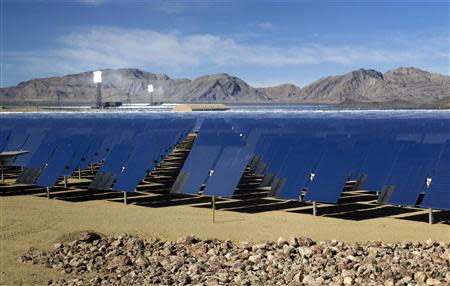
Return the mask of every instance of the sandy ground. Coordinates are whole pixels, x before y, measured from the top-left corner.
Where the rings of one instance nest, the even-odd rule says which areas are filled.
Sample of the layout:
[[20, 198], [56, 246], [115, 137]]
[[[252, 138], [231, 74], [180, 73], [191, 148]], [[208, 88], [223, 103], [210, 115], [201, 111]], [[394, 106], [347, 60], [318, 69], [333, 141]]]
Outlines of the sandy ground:
[[[31, 247], [42, 249], [51, 249], [56, 242], [71, 240], [71, 234], [84, 230], [93, 230], [108, 235], [126, 232], [136, 233], [146, 238], [155, 237], [173, 240], [187, 234], [194, 234], [202, 238], [217, 238], [238, 241], [252, 241], [275, 240], [279, 237], [307, 236], [317, 240], [325, 240], [336, 239], [348, 242], [375, 240], [380, 240], [388, 242], [404, 240], [425, 240], [429, 239], [450, 242], [450, 226], [443, 223], [430, 225], [425, 222], [400, 218], [406, 214], [399, 214], [388, 217], [357, 220], [321, 216], [315, 217], [309, 214], [310, 207], [304, 207], [308, 213], [302, 213], [301, 206], [297, 212], [289, 210], [273, 210], [254, 213], [249, 212], [220, 210], [216, 211], [216, 223], [212, 224], [212, 212], [209, 207], [210, 203], [204, 198], [188, 203], [178, 203], [176, 198], [170, 205], [152, 204], [152, 196], [141, 195], [148, 204], [143, 203], [139, 197], [130, 198], [130, 205], [123, 205], [120, 194], [114, 198], [104, 199], [100, 196], [94, 200], [71, 202], [58, 199], [47, 199], [43, 196], [31, 195], [1, 196], [1, 213], [0, 236], [1, 242], [0, 285], [43, 285], [60, 274], [54, 270], [35, 265], [18, 263], [18, 257]], [[223, 208], [237, 202], [224, 201], [216, 203], [218, 207]], [[319, 211], [325, 212], [327, 206], [320, 206]], [[187, 198], [180, 198], [181, 202]]]

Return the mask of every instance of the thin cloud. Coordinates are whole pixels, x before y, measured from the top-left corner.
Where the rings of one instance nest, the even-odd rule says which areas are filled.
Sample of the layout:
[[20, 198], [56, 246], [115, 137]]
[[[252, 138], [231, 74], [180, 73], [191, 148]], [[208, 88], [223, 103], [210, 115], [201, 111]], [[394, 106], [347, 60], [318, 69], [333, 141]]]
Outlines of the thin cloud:
[[262, 23], [258, 23], [257, 25], [260, 29], [265, 30], [271, 30], [275, 27], [274, 26], [271, 22], [260, 22]]
[[146, 69], [152, 71], [172, 71], [177, 73], [203, 67], [215, 66], [225, 71], [237, 67], [253, 68], [264, 67], [301, 67], [307, 65], [325, 64], [370, 66], [382, 64], [414, 65], [421, 62], [426, 63], [433, 59], [449, 60], [445, 44], [435, 40], [432, 45], [426, 45], [408, 42], [404, 47], [392, 47], [385, 49], [378, 46], [337, 45], [333, 46], [316, 43], [308, 43], [282, 47], [265, 44], [239, 41], [231, 37], [208, 34], [200, 34], [184, 35], [180, 32], [166, 33], [153, 30], [137, 29], [128, 29], [109, 27], [95, 27], [88, 30], [68, 34], [61, 37], [58, 41], [58, 47], [53, 49], [39, 52], [15, 53], [4, 53], [4, 59], [8, 62], [13, 62], [26, 70], [26, 74], [34, 73], [40, 75], [44, 73], [62, 74], [102, 68], [135, 67]]
[[171, 1], [164, 0], [160, 1], [156, 1], [152, 3], [156, 8], [158, 10], [169, 15], [178, 14], [184, 11], [186, 7], [184, 3], [182, 3], [175, 1]]
[[96, 6], [102, 4], [106, 2], [106, 0], [75, 0], [74, 2], [80, 3], [80, 4]]

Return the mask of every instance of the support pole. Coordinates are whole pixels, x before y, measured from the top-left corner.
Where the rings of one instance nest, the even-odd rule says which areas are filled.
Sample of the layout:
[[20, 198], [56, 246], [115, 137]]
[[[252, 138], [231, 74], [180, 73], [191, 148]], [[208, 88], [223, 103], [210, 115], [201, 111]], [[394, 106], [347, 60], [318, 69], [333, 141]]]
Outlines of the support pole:
[[428, 210], [429, 224], [433, 224], [433, 212], [432, 208], [429, 208]]
[[5, 182], [4, 175], [4, 169], [3, 165], [0, 165], [1, 173], [1, 182], [4, 183]]
[[123, 192], [124, 194], [124, 203], [126, 206], [127, 202], [127, 192]]
[[313, 216], [317, 216], [317, 208], [316, 201], [313, 201]]
[[67, 188], [67, 176], [64, 176], [64, 188]]
[[81, 169], [79, 169], [78, 172], [78, 179], [81, 179]]
[[97, 83], [97, 88], [96, 103], [96, 107], [100, 109], [103, 109], [102, 95], [101, 90], [101, 83]]
[[94, 165], [90, 164], [91, 174], [93, 174], [94, 173], [93, 166]]
[[215, 205], [215, 196], [212, 196], [212, 222], [215, 223], [215, 208], [216, 210]]
[[47, 199], [50, 199], [50, 187], [46, 187], [47, 197]]

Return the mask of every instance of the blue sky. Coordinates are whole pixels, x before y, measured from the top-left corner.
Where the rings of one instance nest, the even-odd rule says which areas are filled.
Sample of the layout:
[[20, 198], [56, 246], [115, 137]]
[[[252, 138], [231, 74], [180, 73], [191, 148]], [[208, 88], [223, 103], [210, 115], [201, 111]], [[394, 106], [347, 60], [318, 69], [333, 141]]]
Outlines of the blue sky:
[[358, 68], [371, 68], [384, 71], [401, 66], [413, 66], [433, 72], [449, 74], [449, 2], [445, 0], [437, 1], [366, 0], [354, 1], [209, 1], [205, 0], [185, 1], [81, 0], [77, 1], [61, 0], [1, 0], [1, 86], [6, 87], [34, 78], [74, 73], [101, 68], [135, 67], [148, 71], [166, 74], [174, 78], [193, 78], [206, 74], [225, 72], [239, 77], [254, 86], [268, 86], [288, 82], [303, 86], [325, 76], [345, 73]]

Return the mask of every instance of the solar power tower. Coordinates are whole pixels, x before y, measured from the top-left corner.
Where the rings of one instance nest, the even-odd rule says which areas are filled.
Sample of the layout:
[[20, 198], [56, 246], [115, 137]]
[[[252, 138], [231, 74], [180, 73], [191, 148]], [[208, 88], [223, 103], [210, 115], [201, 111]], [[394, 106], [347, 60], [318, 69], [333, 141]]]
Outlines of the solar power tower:
[[103, 107], [101, 90], [102, 76], [102, 72], [100, 71], [94, 71], [93, 74], [93, 80], [96, 85], [96, 108], [101, 108]]

